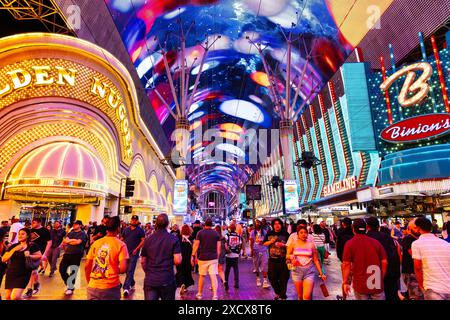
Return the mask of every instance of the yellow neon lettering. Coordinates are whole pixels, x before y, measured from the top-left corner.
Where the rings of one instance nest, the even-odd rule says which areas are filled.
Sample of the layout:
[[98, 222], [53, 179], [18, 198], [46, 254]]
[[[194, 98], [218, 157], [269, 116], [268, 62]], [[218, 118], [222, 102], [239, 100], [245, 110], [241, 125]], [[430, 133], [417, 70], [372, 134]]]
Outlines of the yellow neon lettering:
[[58, 80], [56, 83], [59, 85], [63, 85], [67, 84], [71, 86], [75, 86], [75, 77], [77, 70], [71, 68], [67, 68], [67, 69], [62, 67], [56, 66], [55, 68], [58, 72]]
[[[427, 82], [431, 76], [433, 71], [430, 64], [422, 62], [423, 63], [416, 63], [403, 68], [393, 74], [380, 85], [380, 89], [383, 91], [387, 91], [397, 79], [406, 74], [406, 78], [398, 97], [399, 104], [404, 107], [409, 107], [419, 103], [426, 97], [430, 89], [430, 87]], [[415, 82], [416, 75], [416, 71], [422, 71], [421, 75]]]
[[28, 86], [31, 84], [31, 75], [28, 71], [21, 69], [17, 69], [6, 73], [10, 76], [15, 90]]
[[106, 90], [107, 89], [109, 88], [107, 84], [103, 82], [104, 83], [100, 83], [100, 81], [98, 78], [94, 77], [93, 78], [93, 83], [90, 91], [91, 91], [92, 94], [99, 96], [102, 98], [106, 97], [105, 96]]
[[120, 95], [117, 93], [112, 89], [111, 88], [108, 96], [107, 103], [110, 107], [111, 107], [115, 109], [118, 105], [121, 99], [120, 100]]
[[12, 90], [11, 86], [7, 83], [4, 88], [0, 90], [0, 98], [2, 98], [9, 93], [13, 91]]
[[53, 83], [53, 78], [49, 76], [49, 71], [51, 70], [50, 66], [32, 66], [33, 71], [34, 69], [36, 81], [35, 79], [35, 85], [49, 85]]

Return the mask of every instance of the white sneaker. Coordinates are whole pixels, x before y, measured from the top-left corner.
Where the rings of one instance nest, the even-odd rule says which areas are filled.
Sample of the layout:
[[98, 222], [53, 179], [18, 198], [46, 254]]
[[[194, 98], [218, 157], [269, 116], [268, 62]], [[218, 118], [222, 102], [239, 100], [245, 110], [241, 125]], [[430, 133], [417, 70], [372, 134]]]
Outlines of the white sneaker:
[[270, 285], [267, 280], [268, 279], [264, 279], [263, 284], [263, 288], [267, 289], [268, 287], [269, 289]]
[[73, 294], [73, 290], [69, 289], [68, 288], [65, 292], [65, 295], [68, 296], [69, 296]]
[[212, 300], [219, 300], [217, 295], [214, 295], [212, 298]]
[[202, 300], [202, 294], [198, 293], [196, 295], [196, 299], [198, 300]]
[[184, 284], [182, 284], [180, 288], [180, 295], [184, 294], [186, 292], [186, 288]]
[[123, 296], [126, 297], [128, 297], [130, 293], [131, 292], [127, 289], [126, 288], [123, 292]]
[[261, 281], [259, 277], [256, 279], [256, 286], [259, 287], [261, 286]]

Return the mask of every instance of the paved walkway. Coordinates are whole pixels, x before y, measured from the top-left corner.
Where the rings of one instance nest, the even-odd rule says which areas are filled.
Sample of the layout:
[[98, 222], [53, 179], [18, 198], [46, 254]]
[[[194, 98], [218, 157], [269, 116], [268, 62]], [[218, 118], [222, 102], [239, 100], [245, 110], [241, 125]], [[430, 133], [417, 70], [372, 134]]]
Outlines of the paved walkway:
[[[220, 283], [218, 294], [220, 300], [271, 300], [275, 297], [272, 288], [266, 289], [256, 286], [256, 278], [252, 271], [253, 270], [251, 259], [240, 259], [239, 267], [240, 273], [240, 288], [236, 289], [231, 285], [227, 293]], [[65, 288], [58, 272], [51, 278], [47, 277], [49, 272], [47, 269], [46, 275], [40, 275], [41, 291], [35, 296], [30, 299], [37, 300], [84, 300], [87, 298], [86, 291], [86, 284], [84, 276], [84, 258], [81, 267], [81, 274], [79, 284], [79, 289], [75, 290], [74, 295], [70, 297], [63, 296]], [[320, 281], [316, 281], [314, 292], [314, 299], [319, 300], [335, 300], [337, 294], [341, 294], [341, 277], [340, 264], [336, 256], [334, 250], [325, 267], [328, 278], [326, 283], [330, 294], [329, 298], [324, 298], [319, 287]], [[137, 290], [126, 299], [133, 300], [143, 300], [144, 296], [142, 288], [143, 284], [144, 273], [139, 263], [138, 264], [135, 277]], [[177, 299], [186, 300], [195, 300], [195, 295], [197, 291], [197, 283], [198, 275], [194, 274], [195, 285], [190, 287], [188, 292], [180, 298], [177, 289]], [[296, 300], [297, 298], [294, 286], [292, 280], [289, 280], [287, 296], [288, 294], [288, 300]], [[203, 291], [203, 300], [212, 299], [212, 291], [208, 290], [210, 286], [210, 281], [208, 276]], [[231, 271], [229, 280], [232, 284], [233, 278], [233, 271]], [[3, 298], [4, 296], [3, 285], [1, 291]], [[121, 275], [122, 284], [125, 276]]]

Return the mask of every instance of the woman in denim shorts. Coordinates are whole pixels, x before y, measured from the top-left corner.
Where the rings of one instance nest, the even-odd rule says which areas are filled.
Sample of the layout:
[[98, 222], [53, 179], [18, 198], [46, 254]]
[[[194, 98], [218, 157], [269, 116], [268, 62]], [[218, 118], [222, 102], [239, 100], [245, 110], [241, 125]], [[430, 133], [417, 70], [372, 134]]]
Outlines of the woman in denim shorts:
[[325, 282], [326, 276], [323, 274], [317, 251], [314, 242], [307, 241], [308, 237], [308, 232], [306, 227], [302, 226], [298, 226], [297, 231], [298, 237], [297, 241], [291, 243], [287, 250], [286, 261], [291, 272], [292, 279], [294, 283], [297, 292], [298, 300], [311, 300], [316, 272], [316, 269], [319, 273], [319, 277]]

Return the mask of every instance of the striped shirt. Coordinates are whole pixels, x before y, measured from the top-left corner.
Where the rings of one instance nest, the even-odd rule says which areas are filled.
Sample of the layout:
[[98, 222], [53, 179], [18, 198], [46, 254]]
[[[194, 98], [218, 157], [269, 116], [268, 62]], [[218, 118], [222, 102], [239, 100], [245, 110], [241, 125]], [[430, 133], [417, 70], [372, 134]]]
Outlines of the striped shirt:
[[324, 234], [317, 234], [313, 233], [314, 242], [317, 248], [318, 247], [323, 247], [325, 244], [326, 238]]
[[429, 233], [420, 235], [419, 239], [412, 243], [412, 259], [421, 260], [422, 262], [424, 285], [425, 290], [430, 289], [438, 293], [450, 294], [450, 243], [440, 239], [431, 233]]

